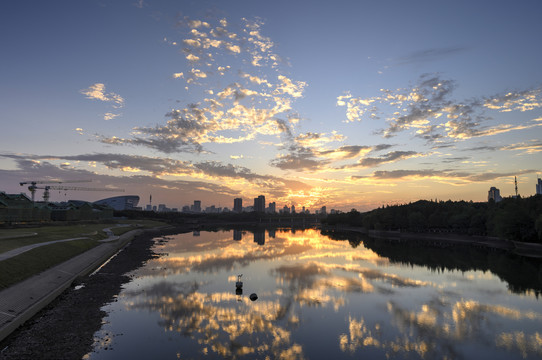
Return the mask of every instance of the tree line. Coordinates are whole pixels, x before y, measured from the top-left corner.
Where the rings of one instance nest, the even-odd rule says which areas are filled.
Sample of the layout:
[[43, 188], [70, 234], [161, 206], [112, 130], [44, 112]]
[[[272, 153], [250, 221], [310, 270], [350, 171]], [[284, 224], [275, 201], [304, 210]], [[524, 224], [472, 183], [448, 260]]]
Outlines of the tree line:
[[444, 232], [497, 237], [510, 240], [528, 242], [537, 242], [542, 243], [542, 194], [529, 197], [506, 198], [497, 203], [493, 201], [486, 202], [458, 201], [436, 201], [420, 200], [413, 203], [398, 205], [387, 205], [367, 212], [361, 213], [354, 209], [349, 212], [329, 215], [322, 222], [328, 225], [335, 225], [342, 224], [351, 226], [362, 227], [369, 230], [395, 230], [415, 232]]

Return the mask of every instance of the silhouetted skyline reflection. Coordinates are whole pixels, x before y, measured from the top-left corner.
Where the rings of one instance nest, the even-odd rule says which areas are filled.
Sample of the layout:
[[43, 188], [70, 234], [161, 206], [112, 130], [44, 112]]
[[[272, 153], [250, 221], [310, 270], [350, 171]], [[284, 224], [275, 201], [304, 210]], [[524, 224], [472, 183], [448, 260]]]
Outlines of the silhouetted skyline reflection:
[[[279, 230], [249, 231], [242, 230], [180, 234], [161, 239], [154, 247], [162, 256], [152, 260], [134, 273], [132, 281], [126, 284], [117, 301], [104, 307], [107, 314], [103, 328], [96, 335], [96, 350], [87, 357], [91, 359], [141, 358], [229, 358], [240, 359], [267, 358], [271, 359], [364, 358], [472, 358], [481, 354], [490, 359], [535, 358], [542, 356], [542, 304], [533, 291], [526, 289], [519, 295], [509, 290], [514, 288], [483, 267], [479, 270], [474, 266], [465, 271], [450, 266], [436, 270], [419, 262], [393, 259], [401, 249], [377, 246], [369, 240], [335, 241], [313, 229], [292, 231]], [[515, 268], [513, 259], [499, 258], [503, 267]], [[242, 273], [243, 291], [236, 291], [236, 282]], [[376, 253], [391, 253], [392, 260]], [[250, 301], [249, 294], [257, 294], [258, 300]]]

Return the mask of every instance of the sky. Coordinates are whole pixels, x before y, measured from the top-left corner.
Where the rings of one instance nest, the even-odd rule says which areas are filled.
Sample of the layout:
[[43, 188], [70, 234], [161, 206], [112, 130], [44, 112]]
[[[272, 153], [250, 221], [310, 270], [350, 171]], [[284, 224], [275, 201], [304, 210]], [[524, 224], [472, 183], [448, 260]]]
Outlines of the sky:
[[542, 29], [540, 1], [476, 1], [336, 0], [332, 1], [188, 0], [133, 0], [1, 1], [0, 5], [0, 124], [0, 191], [30, 194], [20, 181], [62, 181], [64, 185], [112, 191], [52, 191], [51, 201], [76, 199], [92, 201], [117, 195], [140, 195], [140, 205], [163, 203], [176, 209], [200, 199], [203, 206], [233, 207], [233, 198], [241, 197], [246, 207], [260, 194], [282, 206], [365, 211], [382, 206], [423, 200], [486, 201], [489, 187], [498, 187], [503, 197], [514, 195], [514, 176], [521, 196], [532, 196], [542, 167]]

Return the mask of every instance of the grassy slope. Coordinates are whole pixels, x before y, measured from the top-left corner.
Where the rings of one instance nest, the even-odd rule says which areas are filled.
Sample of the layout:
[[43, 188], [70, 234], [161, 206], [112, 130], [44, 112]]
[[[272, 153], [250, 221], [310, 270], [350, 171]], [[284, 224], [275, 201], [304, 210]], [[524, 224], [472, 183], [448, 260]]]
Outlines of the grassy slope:
[[77, 255], [86, 251], [99, 244], [96, 240], [86, 239], [62, 243], [47, 245], [31, 250], [19, 255], [0, 262], [0, 289], [6, 288], [33, 275], [43, 271], [57, 264], [67, 260]]
[[[36, 228], [9, 229], [0, 231], [0, 253], [26, 245], [76, 237], [89, 237], [89, 239], [79, 240], [42, 246], [6, 260], [0, 262], [0, 290], [5, 288], [67, 260], [99, 244], [98, 240], [105, 238], [104, 228], [112, 228], [113, 233], [117, 236], [136, 228], [151, 228], [166, 225], [165, 223], [151, 220], [122, 220], [118, 223], [133, 225], [115, 228], [115, 223], [99, 224], [82, 224], [66, 226], [47, 226]], [[38, 236], [20, 238], [2, 239], [2, 237], [13, 236], [37, 232]]]

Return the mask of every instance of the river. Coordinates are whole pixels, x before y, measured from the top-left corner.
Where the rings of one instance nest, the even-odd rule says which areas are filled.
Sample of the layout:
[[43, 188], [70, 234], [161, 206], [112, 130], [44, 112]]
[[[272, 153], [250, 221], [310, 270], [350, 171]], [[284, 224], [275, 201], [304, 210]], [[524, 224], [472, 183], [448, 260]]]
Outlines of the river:
[[[296, 230], [275, 229], [254, 231], [240, 230], [186, 233], [155, 239], [155, 251], [162, 254], [131, 274], [132, 280], [125, 285], [115, 301], [103, 307], [107, 314], [102, 327], [95, 335], [94, 351], [86, 355], [85, 359], [99, 360], [106, 359], [350, 359], [366, 358], [429, 359], [519, 359], [542, 358], [542, 302], [539, 297], [542, 286], [541, 264], [498, 253], [493, 254], [472, 250], [428, 249], [362, 238], [355, 234], [331, 236], [314, 229]], [[236, 290], [236, 283], [240, 278], [243, 283], [242, 289]]]

